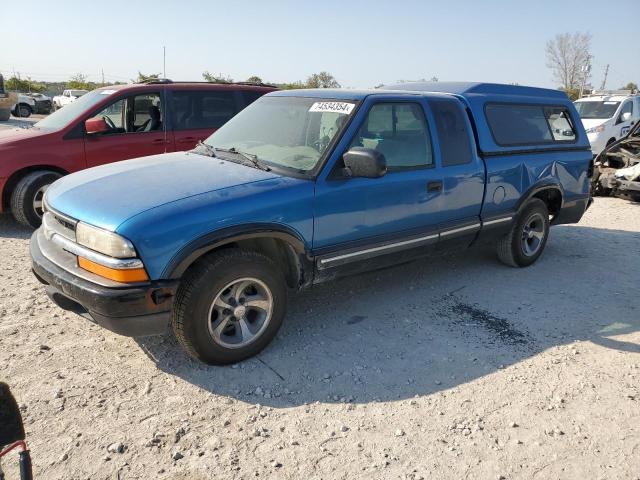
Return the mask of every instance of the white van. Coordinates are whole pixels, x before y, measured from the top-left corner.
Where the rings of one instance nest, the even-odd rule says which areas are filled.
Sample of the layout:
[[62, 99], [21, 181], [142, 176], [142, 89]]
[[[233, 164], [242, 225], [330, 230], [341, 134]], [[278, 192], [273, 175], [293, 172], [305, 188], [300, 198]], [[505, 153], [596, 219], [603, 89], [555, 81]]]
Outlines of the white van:
[[594, 155], [598, 155], [605, 147], [626, 135], [630, 129], [640, 118], [640, 95], [631, 95], [631, 91], [618, 91], [616, 92], [601, 92], [575, 101], [574, 104], [580, 116], [588, 137]]

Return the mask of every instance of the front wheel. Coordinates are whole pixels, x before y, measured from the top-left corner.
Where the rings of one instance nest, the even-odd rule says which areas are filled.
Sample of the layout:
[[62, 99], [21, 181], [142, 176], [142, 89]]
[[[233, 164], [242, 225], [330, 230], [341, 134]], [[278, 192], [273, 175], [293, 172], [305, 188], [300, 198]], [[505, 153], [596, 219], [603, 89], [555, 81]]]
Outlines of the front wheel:
[[274, 338], [283, 321], [286, 309], [286, 285], [282, 272], [272, 260], [260, 253], [235, 249], [225, 249], [202, 259], [187, 272], [177, 293], [172, 318], [172, 327], [178, 341], [193, 358], [209, 364], [219, 365], [237, 362], [257, 354]]
[[498, 257], [503, 263], [515, 267], [525, 267], [534, 263], [540, 256], [545, 248], [549, 233], [549, 214], [547, 206], [542, 200], [535, 198], [528, 202], [513, 225], [509, 233], [498, 242], [497, 249]]

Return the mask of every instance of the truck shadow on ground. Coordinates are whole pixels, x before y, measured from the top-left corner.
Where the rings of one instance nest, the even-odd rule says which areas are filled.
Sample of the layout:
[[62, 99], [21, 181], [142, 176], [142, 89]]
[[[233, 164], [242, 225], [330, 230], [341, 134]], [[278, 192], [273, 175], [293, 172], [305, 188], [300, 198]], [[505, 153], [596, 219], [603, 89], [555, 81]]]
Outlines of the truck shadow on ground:
[[462, 254], [427, 259], [318, 286], [291, 299], [287, 318], [277, 338], [259, 356], [231, 367], [209, 367], [187, 358], [171, 335], [136, 339], [140, 346], [162, 371], [180, 378], [209, 392], [274, 407], [287, 407], [312, 402], [357, 402], [388, 401], [426, 395], [472, 381], [553, 347], [583, 340], [633, 354], [640, 354], [639, 344], [611, 337], [640, 331], [639, 305], [635, 295], [640, 279], [640, 233], [575, 226], [554, 227], [546, 252], [537, 264], [525, 269], [507, 268], [496, 261], [493, 249], [477, 248]]

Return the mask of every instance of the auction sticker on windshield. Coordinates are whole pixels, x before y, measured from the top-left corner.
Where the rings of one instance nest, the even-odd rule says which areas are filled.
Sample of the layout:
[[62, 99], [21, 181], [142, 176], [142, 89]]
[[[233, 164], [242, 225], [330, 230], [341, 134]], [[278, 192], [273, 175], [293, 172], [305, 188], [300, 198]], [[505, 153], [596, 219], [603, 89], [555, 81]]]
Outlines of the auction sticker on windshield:
[[308, 111], [311, 112], [323, 112], [340, 113], [348, 115], [351, 113], [355, 105], [356, 104], [345, 102], [315, 102]]

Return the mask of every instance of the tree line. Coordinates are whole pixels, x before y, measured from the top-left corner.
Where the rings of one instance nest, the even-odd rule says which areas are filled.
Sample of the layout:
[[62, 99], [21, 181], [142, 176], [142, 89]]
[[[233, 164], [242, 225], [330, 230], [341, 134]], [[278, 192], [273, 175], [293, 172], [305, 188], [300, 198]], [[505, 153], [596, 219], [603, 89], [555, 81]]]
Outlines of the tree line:
[[[58, 82], [35, 81], [28, 77], [24, 79], [17, 76], [13, 76], [5, 80], [5, 88], [10, 91], [41, 93], [45, 92], [58, 93], [65, 89], [74, 89], [91, 90], [108, 85], [121, 84], [126, 82], [113, 82], [105, 83], [89, 81], [86, 75], [80, 73], [73, 75], [68, 81]], [[279, 88], [284, 89], [315, 88], [337, 88], [341, 86], [332, 74], [323, 71], [308, 76], [306, 80], [272, 84]], [[215, 75], [206, 70], [201, 74], [204, 81], [212, 83], [234, 83], [234, 78], [221, 74]], [[139, 71], [136, 78], [131, 79], [131, 83], [141, 83], [161, 78], [161, 73], [146, 74]], [[245, 80], [239, 81], [260, 84], [265, 83], [262, 78], [256, 75], [252, 75]]]
[[[591, 42], [592, 38], [590, 33], [560, 33], [546, 43], [545, 52], [547, 63], [560, 90], [565, 91], [571, 99], [576, 99], [581, 95], [582, 91], [590, 88], [589, 82], [592, 76], [591, 65], [593, 58], [591, 51]], [[108, 85], [121, 84], [126, 82], [113, 82], [105, 83], [89, 81], [86, 75], [78, 73], [65, 82], [55, 82], [35, 81], [28, 77], [25, 79], [15, 76], [5, 79], [5, 88], [10, 91], [29, 92], [42, 93], [40, 92], [58, 93], [67, 88], [90, 90]], [[310, 74], [305, 80], [271, 84], [282, 89], [330, 88], [341, 88], [340, 84], [334, 76], [327, 71]], [[222, 73], [216, 74], [206, 71], [201, 74], [204, 81], [214, 83], [233, 83], [234, 79]], [[159, 73], [146, 74], [139, 71], [136, 78], [131, 79], [131, 83], [139, 83], [161, 78]], [[260, 76], [253, 75], [241, 81], [255, 83], [271, 83], [263, 80]], [[630, 82], [619, 89], [638, 91], [638, 86], [635, 82]], [[439, 81], [435, 76], [430, 81]], [[605, 84], [604, 80], [600, 89], [604, 89]], [[379, 85], [375, 88], [383, 87]]]

